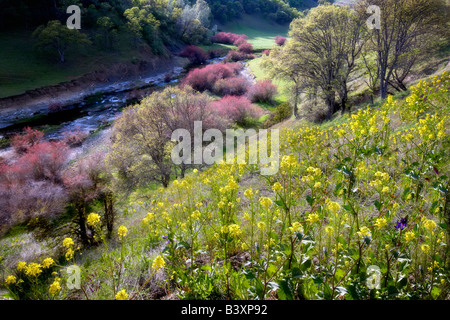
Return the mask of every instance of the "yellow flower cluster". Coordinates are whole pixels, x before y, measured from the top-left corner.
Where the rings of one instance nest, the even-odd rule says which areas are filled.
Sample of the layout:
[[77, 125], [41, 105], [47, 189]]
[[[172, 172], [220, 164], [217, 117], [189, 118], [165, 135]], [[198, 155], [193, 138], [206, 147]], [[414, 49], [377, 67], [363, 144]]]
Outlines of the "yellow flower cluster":
[[317, 213], [310, 213], [306, 219], [306, 221], [310, 223], [311, 224], [313, 224], [319, 221], [319, 217]]
[[435, 231], [434, 230], [437, 226], [435, 222], [435, 221], [428, 219], [425, 217], [423, 217], [422, 220], [422, 222], [425, 228], [429, 230], [431, 232]]
[[42, 272], [42, 267], [40, 264], [34, 263], [29, 263], [25, 268], [25, 273], [27, 276], [34, 277], [38, 277]]
[[72, 245], [73, 247], [74, 243], [72, 239], [70, 238], [65, 238], [63, 241], [63, 246], [67, 248], [68, 250]]
[[60, 283], [60, 278], [56, 278], [52, 284], [50, 285], [49, 290], [49, 294], [53, 296], [57, 295], [61, 290], [62, 289]]
[[273, 203], [271, 199], [266, 197], [261, 197], [260, 200], [260, 204], [267, 209], [269, 209], [269, 208]]
[[165, 267], [165, 263], [164, 259], [160, 256], [157, 256], [154, 261], [152, 265], [153, 270], [157, 271], [158, 270]]
[[126, 289], [123, 289], [121, 290], [115, 295], [115, 299], [118, 300], [128, 300], [128, 296], [129, 297], [125, 290]]
[[9, 276], [5, 279], [5, 282], [7, 286], [17, 283], [15, 282], [17, 282], [17, 278], [15, 276], [11, 275]]
[[42, 267], [45, 269], [49, 268], [54, 264], [54, 260], [51, 258], [47, 258], [45, 259], [44, 259], [42, 263]]
[[387, 224], [387, 222], [385, 218], [377, 218], [377, 220], [375, 222], [375, 226], [376, 226], [378, 230], [380, 230], [386, 226]]
[[87, 222], [89, 226], [96, 226], [100, 221], [100, 216], [96, 213], [90, 213], [87, 218]]
[[199, 210], [195, 210], [191, 215], [191, 218], [194, 220], [199, 220], [201, 216], [201, 214]]
[[128, 230], [125, 226], [120, 226], [118, 229], [118, 233], [120, 241], [121, 240], [125, 237], [127, 236]]
[[273, 190], [278, 193], [279, 193], [283, 190], [283, 186], [278, 182], [276, 182], [273, 186]]
[[295, 156], [291, 154], [292, 155], [284, 155], [282, 158], [282, 160], [280, 166], [281, 170], [285, 172], [287, 171], [294, 170], [300, 167]]
[[359, 231], [357, 233], [360, 238], [361, 239], [365, 238], [369, 238], [370, 240], [371, 236], [371, 232], [369, 228], [365, 226], [364, 226], [362, 227], [361, 227]]
[[301, 226], [300, 222], [293, 222], [291, 227], [289, 228], [292, 233], [303, 233], [303, 231], [304, 231], [302, 226]]

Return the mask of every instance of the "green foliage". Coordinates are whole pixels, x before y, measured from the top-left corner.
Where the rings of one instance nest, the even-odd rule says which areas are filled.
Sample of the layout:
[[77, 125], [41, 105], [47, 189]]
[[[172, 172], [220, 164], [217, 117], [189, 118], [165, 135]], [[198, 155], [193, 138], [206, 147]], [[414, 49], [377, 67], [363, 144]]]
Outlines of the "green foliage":
[[292, 107], [289, 103], [285, 102], [278, 105], [277, 106], [275, 110], [270, 116], [264, 123], [263, 125], [265, 128], [269, 128], [274, 125], [283, 121], [291, 117], [292, 115]]
[[42, 26], [38, 27], [32, 35], [38, 39], [37, 45], [40, 50], [44, 49], [49, 48], [53, 50], [58, 54], [60, 63], [65, 63], [66, 52], [70, 47], [77, 46], [85, 46], [91, 44], [90, 40], [88, 39], [86, 35], [82, 33], [75, 29], [69, 29], [64, 25], [63, 25], [57, 20], [53, 20], [48, 22], [47, 26]]

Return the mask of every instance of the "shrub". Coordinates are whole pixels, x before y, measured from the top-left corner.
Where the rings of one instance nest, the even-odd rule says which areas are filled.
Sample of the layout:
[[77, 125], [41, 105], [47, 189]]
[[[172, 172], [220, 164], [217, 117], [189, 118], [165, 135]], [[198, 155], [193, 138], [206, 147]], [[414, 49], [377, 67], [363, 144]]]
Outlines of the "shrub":
[[61, 183], [61, 173], [66, 162], [67, 150], [67, 145], [63, 142], [49, 142], [45, 141], [34, 145], [28, 149], [28, 151], [21, 157], [17, 160], [17, 165], [23, 173], [27, 175], [27, 178], [38, 181], [41, 180], [47, 180], [56, 183]]
[[209, 65], [203, 68], [194, 69], [183, 79], [182, 83], [182, 87], [187, 85], [191, 86], [194, 90], [201, 91], [209, 90], [212, 91], [216, 82], [221, 79], [232, 77], [237, 75], [240, 70], [242, 69], [242, 65], [238, 63], [221, 63], [219, 64]]
[[191, 63], [196, 64], [201, 64], [205, 62], [208, 59], [209, 55], [202, 49], [197, 46], [193, 45], [188, 45], [190, 46], [185, 47], [183, 51], [178, 55], [189, 59]]
[[213, 102], [211, 106], [214, 110], [218, 112], [221, 116], [231, 120], [241, 125], [245, 125], [248, 119], [257, 119], [262, 116], [263, 112], [261, 108], [251, 103], [251, 101], [245, 97], [231, 96], [226, 96], [220, 100]]
[[17, 154], [22, 154], [28, 151], [29, 148], [38, 143], [43, 139], [44, 133], [40, 131], [26, 127], [24, 130], [24, 134], [22, 135], [15, 135], [11, 140], [11, 144], [14, 150]]
[[212, 43], [213, 42], [225, 44], [232, 44], [238, 43], [243, 40], [245, 41], [249, 38], [247, 36], [243, 34], [241, 35], [230, 33], [223, 32], [219, 32], [211, 38]]
[[240, 96], [246, 94], [249, 88], [249, 84], [247, 80], [241, 77], [231, 77], [233, 78], [221, 79], [216, 82], [214, 86], [214, 93], [221, 96], [229, 95]]
[[248, 38], [247, 36], [243, 35], [239, 35], [239, 37], [238, 37], [234, 40], [233, 45], [238, 46], [242, 44], [247, 42]]
[[271, 80], [261, 80], [263, 81], [258, 81], [255, 85], [250, 88], [248, 94], [249, 99], [253, 102], [265, 102], [272, 103], [274, 96], [278, 93], [276, 85], [273, 84]]
[[270, 52], [270, 51], [271, 50], [267, 49], [263, 51], [262, 54], [263, 55], [269, 56]]
[[79, 127], [77, 127], [75, 131], [71, 131], [65, 132], [63, 134], [63, 140], [68, 146], [73, 148], [80, 147], [87, 137], [87, 134], [82, 132], [81, 131]]
[[253, 50], [253, 48], [252, 44], [248, 43], [249, 42], [245, 42], [243, 43], [238, 46], [238, 50], [241, 52], [248, 54], [251, 54]]
[[269, 128], [274, 125], [283, 121], [291, 117], [292, 113], [292, 108], [290, 104], [285, 102], [278, 105], [277, 106], [275, 110], [270, 116], [264, 123], [263, 127], [265, 128]]
[[282, 46], [284, 45], [287, 39], [284, 37], [279, 35], [275, 37], [275, 41], [277, 45]]
[[229, 61], [233, 61], [235, 62], [244, 60], [248, 59], [252, 59], [255, 57], [251, 54], [249, 54], [235, 50], [230, 50], [227, 56], [227, 58]]

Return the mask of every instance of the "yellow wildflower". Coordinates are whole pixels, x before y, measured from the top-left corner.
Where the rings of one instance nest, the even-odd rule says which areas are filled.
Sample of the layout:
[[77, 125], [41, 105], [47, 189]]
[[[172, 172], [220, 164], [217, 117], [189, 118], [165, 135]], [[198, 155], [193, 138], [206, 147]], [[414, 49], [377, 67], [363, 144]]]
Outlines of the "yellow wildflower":
[[337, 211], [341, 208], [339, 204], [336, 202], [329, 202], [328, 207], [329, 210], [335, 213], [337, 213]]
[[19, 271], [23, 271], [26, 267], [26, 262], [20, 261], [19, 263], [18, 261], [17, 270]]
[[57, 295], [60, 292], [61, 288], [60, 284], [59, 279], [55, 279], [55, 281], [50, 285], [49, 290], [49, 294], [53, 296]]
[[387, 225], [387, 222], [385, 218], [378, 218], [375, 223], [375, 225], [378, 229], [379, 230], [380, 230]]
[[310, 213], [306, 219], [310, 224], [314, 224], [315, 222], [319, 221], [319, 217], [317, 213]]
[[122, 289], [122, 290], [118, 292], [115, 296], [115, 299], [118, 300], [128, 300], [128, 296], [129, 297], [125, 290], [126, 289]]
[[118, 230], [119, 239], [122, 240], [123, 237], [126, 237], [128, 231], [126, 227], [124, 226], [120, 226]]
[[252, 189], [247, 189], [244, 193], [244, 197], [245, 195], [248, 199], [249, 198], [253, 196], [253, 191]]
[[303, 231], [303, 229], [300, 223], [298, 222], [294, 222], [290, 228], [289, 228], [292, 233], [299, 233], [297, 232], [302, 233]]
[[328, 235], [332, 235], [334, 231], [334, 228], [331, 226], [327, 226], [325, 227], [325, 231]]
[[65, 238], [63, 241], [63, 246], [67, 248], [67, 249], [71, 248], [69, 247], [75, 244], [74, 243], [72, 239], [70, 238]]
[[430, 246], [426, 244], [422, 244], [424, 245], [421, 245], [421, 250], [425, 253], [427, 254], [430, 250]]
[[279, 192], [278, 193], [282, 191], [283, 189], [282, 185], [278, 182], [277, 182], [273, 185], [273, 189], [275, 192]]
[[49, 268], [50, 266], [54, 264], [54, 260], [51, 258], [48, 258], [44, 259], [42, 263], [42, 267], [45, 269]]
[[229, 224], [228, 230], [229, 228], [229, 232], [232, 237], [236, 237], [240, 235], [242, 233], [240, 229], [239, 225], [235, 224], [231, 224], [230, 226]]
[[156, 271], [162, 268], [164, 268], [165, 264], [165, 263], [164, 259], [160, 256], [157, 256], [154, 261], [152, 265], [152, 268]]
[[267, 210], [272, 204], [273, 203], [271, 199], [266, 197], [261, 197], [260, 200], [261, 205], [265, 207]]
[[8, 276], [5, 280], [5, 282], [7, 286], [13, 284], [15, 284], [17, 281], [16, 277], [12, 275]]
[[25, 269], [25, 274], [28, 276], [36, 277], [40, 275], [42, 272], [42, 267], [40, 264], [34, 263], [30, 263]]
[[371, 232], [369, 228], [365, 226], [364, 226], [359, 229], [361, 230], [356, 233], [358, 234], [360, 238], [371, 238]]
[[405, 239], [407, 243], [413, 241], [415, 238], [415, 234], [411, 231], [409, 231], [405, 233]]
[[100, 216], [96, 213], [90, 213], [87, 218], [87, 221], [88, 225], [93, 226], [97, 225], [100, 221]]
[[424, 222], [424, 227], [430, 231], [432, 231], [437, 227], [436, 223], [432, 220], [426, 219]]

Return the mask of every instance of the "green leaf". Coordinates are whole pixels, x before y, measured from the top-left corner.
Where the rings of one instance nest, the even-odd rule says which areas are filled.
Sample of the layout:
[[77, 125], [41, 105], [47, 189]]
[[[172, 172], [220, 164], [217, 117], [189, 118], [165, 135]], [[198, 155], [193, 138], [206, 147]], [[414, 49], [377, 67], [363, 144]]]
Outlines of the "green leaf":
[[294, 286], [291, 280], [285, 278], [278, 282], [278, 289], [277, 293], [280, 300], [294, 300], [294, 290], [293, 288]]
[[306, 198], [307, 201], [310, 206], [312, 206], [314, 202], [314, 200], [311, 196], [307, 195]]
[[276, 200], [275, 203], [276, 205], [284, 209], [286, 209], [286, 206], [282, 200]]
[[375, 200], [374, 204], [378, 211], [380, 211], [382, 206], [380, 202], [377, 200]]

